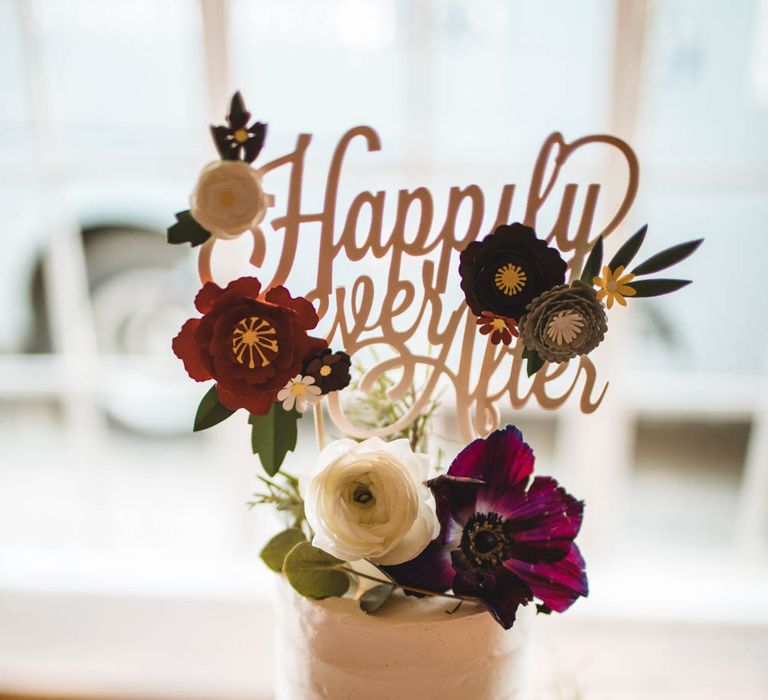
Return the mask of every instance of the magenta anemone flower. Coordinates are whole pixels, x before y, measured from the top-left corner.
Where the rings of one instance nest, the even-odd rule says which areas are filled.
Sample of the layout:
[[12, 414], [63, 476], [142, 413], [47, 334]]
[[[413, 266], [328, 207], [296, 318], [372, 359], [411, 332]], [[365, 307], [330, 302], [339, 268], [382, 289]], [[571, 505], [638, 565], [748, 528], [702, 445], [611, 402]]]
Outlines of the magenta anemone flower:
[[516, 426], [507, 426], [469, 444], [456, 458], [445, 475], [433, 479], [428, 483], [434, 494], [442, 532], [417, 558], [400, 565], [384, 567], [396, 582], [440, 593], [452, 589], [455, 594], [479, 598], [503, 627], [511, 628], [518, 606], [538, 599], [541, 612], [564, 611], [579, 597], [589, 594], [584, 561], [574, 541], [582, 523], [583, 503], [571, 496], [551, 477], [531, 477], [535, 457]]

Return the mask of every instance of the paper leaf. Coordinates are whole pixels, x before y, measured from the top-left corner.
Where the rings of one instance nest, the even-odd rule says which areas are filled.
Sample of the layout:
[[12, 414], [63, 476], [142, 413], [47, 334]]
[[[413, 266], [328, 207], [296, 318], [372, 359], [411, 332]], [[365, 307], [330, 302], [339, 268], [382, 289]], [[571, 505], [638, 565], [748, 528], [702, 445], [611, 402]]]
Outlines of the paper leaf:
[[195, 432], [207, 429], [221, 422], [233, 414], [235, 412], [227, 408], [220, 403], [215, 384], [204, 396], [199, 405], [195, 416], [193, 429]]
[[590, 286], [593, 286], [593, 278], [599, 275], [602, 266], [603, 254], [603, 240], [601, 235], [593, 245], [581, 275], [580, 280]]
[[678, 290], [690, 284], [691, 280], [663, 279], [654, 279], [652, 280], [646, 280], [634, 281], [629, 284], [636, 292], [635, 296], [630, 298], [652, 297], [667, 294]]
[[189, 210], [184, 210], [174, 215], [178, 221], [167, 229], [167, 242], [173, 244], [178, 244], [189, 243], [194, 247], [206, 242], [211, 236], [210, 232], [201, 226], [192, 216]]
[[526, 366], [527, 376], [529, 377], [536, 373], [544, 365], [544, 361], [537, 352], [537, 350], [525, 348], [523, 351], [522, 356], [526, 361]]
[[306, 542], [306, 538], [303, 532], [298, 528], [289, 528], [277, 534], [265, 545], [260, 554], [261, 558], [269, 568], [278, 573], [282, 572], [284, 561], [288, 553], [298, 544], [302, 542]]
[[700, 245], [704, 239], [697, 239], [671, 247], [651, 257], [633, 269], [632, 272], [636, 276], [649, 274], [666, 269], [680, 262], [691, 255]]
[[296, 591], [303, 596], [317, 599], [342, 596], [349, 588], [350, 580], [346, 573], [338, 569], [345, 563], [308, 543], [303, 542], [294, 546], [285, 558], [283, 565], [283, 572], [289, 582]]
[[626, 268], [634, 258], [643, 243], [647, 230], [647, 225], [644, 225], [623, 244], [608, 264], [608, 267], [613, 271], [622, 266]]
[[252, 451], [259, 456], [263, 467], [269, 476], [273, 476], [278, 472], [287, 453], [295, 449], [297, 441], [297, 422], [301, 414], [294, 410], [286, 411], [279, 402], [273, 404], [268, 413], [262, 417], [251, 414], [248, 420], [252, 427], [251, 436]]
[[388, 584], [377, 584], [377, 585], [365, 591], [361, 596], [359, 600], [359, 607], [366, 613], [370, 614], [376, 612], [390, 597], [395, 590], [395, 586]]

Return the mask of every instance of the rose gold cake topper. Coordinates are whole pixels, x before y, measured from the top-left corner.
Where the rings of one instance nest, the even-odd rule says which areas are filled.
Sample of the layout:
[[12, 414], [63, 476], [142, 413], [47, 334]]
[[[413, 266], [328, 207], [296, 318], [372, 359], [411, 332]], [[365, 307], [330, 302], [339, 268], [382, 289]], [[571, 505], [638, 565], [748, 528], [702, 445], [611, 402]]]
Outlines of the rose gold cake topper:
[[[578, 358], [578, 370], [569, 387], [558, 394], [548, 393], [547, 386], [567, 372], [567, 363], [541, 368], [526, 391], [520, 388], [520, 376], [524, 374], [523, 343], [494, 344], [477, 332], [475, 317], [463, 300], [449, 309], [442, 301], [448, 284], [458, 284], [458, 254], [471, 242], [509, 221], [516, 188], [514, 184], [504, 184], [491, 226], [485, 219], [486, 196], [477, 184], [450, 188], [445, 219], [436, 218], [433, 197], [427, 187], [398, 190], [394, 227], [383, 231], [384, 192], [362, 191], [354, 197], [343, 221], [336, 214], [339, 181], [347, 151], [354, 141], [362, 142], [369, 152], [381, 150], [381, 139], [371, 127], [359, 126], [344, 134], [336, 147], [328, 170], [322, 211], [308, 212], [302, 207], [303, 164], [313, 136], [301, 133], [294, 150], [252, 171], [257, 180], [282, 167], [289, 170], [289, 188], [284, 212], [269, 221], [272, 231], [265, 235], [261, 219], [249, 230], [254, 240], [250, 263], [259, 269], [267, 257], [278, 260], [276, 271], [264, 288], [285, 283], [297, 263], [303, 224], [315, 223], [321, 225], [315, 287], [304, 296], [316, 303], [319, 318], [331, 318], [327, 339], [353, 354], [367, 347], [385, 346], [395, 353], [368, 368], [358, 387], [365, 392], [382, 372], [398, 372], [401, 378], [390, 394], [395, 401], [412, 386], [418, 367], [426, 370], [426, 380], [408, 413], [390, 425], [376, 430], [353, 424], [345, 414], [337, 391], [328, 395], [329, 414], [341, 432], [356, 438], [392, 435], [410, 424], [429, 404], [439, 385], [447, 381], [453, 388], [458, 426], [464, 440], [489, 433], [500, 425], [499, 405], [505, 402], [518, 409], [532, 398], [546, 410], [560, 407], [575, 391], [580, 391], [580, 409], [588, 413], [597, 409], [608, 386], [599, 387], [595, 366], [585, 354]], [[570, 255], [567, 262], [569, 279], [577, 278], [592, 243], [613, 233], [627, 214], [637, 194], [639, 171], [637, 159], [631, 148], [619, 138], [595, 134], [567, 143], [559, 132], [551, 134], [542, 145], [532, 173], [522, 223], [536, 229], [538, 213], [551, 197], [563, 167], [577, 152], [595, 145], [607, 146], [621, 156], [627, 181], [621, 200], [606, 225], [597, 231], [594, 220], [602, 185], [564, 184], [556, 222], [544, 239]], [[336, 284], [333, 265], [342, 255], [354, 263], [368, 255], [388, 261], [387, 291], [381, 308], [374, 308], [374, 281], [361, 265], [361, 272], [350, 285]], [[201, 246], [198, 265], [201, 282], [211, 281], [211, 255], [221, 236], [214, 235]], [[404, 258], [420, 261], [423, 290], [400, 276]], [[417, 329], [426, 329], [426, 339], [432, 351], [428, 355], [413, 353], [408, 344]], [[417, 309], [416, 319], [405, 329], [394, 329], [396, 317]], [[371, 213], [364, 241], [359, 243], [358, 219], [365, 208]], [[406, 236], [406, 220], [413, 209], [418, 209], [418, 226]], [[465, 230], [459, 231], [457, 221], [461, 208], [469, 212]], [[574, 221], [578, 190], [585, 189], [580, 217]], [[265, 195], [268, 208], [274, 206], [274, 196]]]

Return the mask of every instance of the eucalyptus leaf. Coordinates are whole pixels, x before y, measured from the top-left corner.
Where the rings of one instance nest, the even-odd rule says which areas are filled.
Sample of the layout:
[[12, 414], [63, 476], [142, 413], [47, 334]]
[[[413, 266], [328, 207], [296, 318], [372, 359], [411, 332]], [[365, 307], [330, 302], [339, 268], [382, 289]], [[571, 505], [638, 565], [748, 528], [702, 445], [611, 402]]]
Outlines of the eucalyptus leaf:
[[315, 547], [308, 542], [302, 542], [295, 545], [286, 556], [283, 563], [283, 572], [289, 582], [296, 591], [303, 596], [316, 599], [342, 596], [349, 588], [350, 580], [346, 573], [340, 570], [344, 562]]
[[178, 221], [167, 229], [167, 242], [173, 244], [177, 244], [190, 243], [193, 248], [207, 241], [211, 236], [210, 232], [198, 223], [192, 216], [189, 210], [184, 210], [174, 215]]
[[274, 536], [264, 547], [260, 554], [261, 558], [269, 568], [278, 573], [282, 572], [284, 561], [289, 552], [298, 544], [302, 542], [306, 542], [306, 538], [303, 532], [298, 528], [289, 528]]
[[599, 275], [602, 266], [603, 254], [603, 239], [601, 235], [593, 245], [581, 275], [580, 280], [588, 285], [593, 286], [593, 281], [594, 277]]
[[207, 429], [221, 422], [233, 414], [233, 410], [229, 409], [221, 404], [214, 385], [204, 396], [199, 405], [195, 416], [193, 429], [195, 432]]
[[644, 225], [623, 244], [611, 260], [607, 266], [614, 272], [618, 267], [622, 267], [626, 268], [631, 262], [639, 250], [644, 240], [647, 230], [647, 225]]
[[544, 361], [535, 349], [531, 349], [525, 348], [523, 351], [522, 356], [526, 361], [526, 366], [527, 376], [529, 377], [536, 373], [544, 365]]
[[691, 255], [700, 245], [704, 239], [698, 239], [676, 245], [658, 253], [637, 266], [631, 272], [637, 276], [649, 274], [666, 269], [680, 262]]
[[377, 585], [365, 591], [361, 596], [359, 600], [359, 606], [364, 612], [370, 614], [376, 612], [390, 597], [396, 589], [395, 585], [387, 584], [377, 584]]
[[667, 294], [678, 290], [690, 284], [691, 280], [665, 279], [647, 280], [633, 281], [628, 285], [635, 289], [636, 293], [632, 298], [651, 297]]
[[252, 451], [259, 456], [263, 467], [269, 476], [273, 476], [278, 472], [288, 452], [295, 449], [297, 442], [297, 422], [301, 414], [293, 409], [286, 411], [278, 401], [271, 406], [269, 413], [263, 416], [259, 416], [251, 414], [248, 420], [252, 427], [251, 432]]

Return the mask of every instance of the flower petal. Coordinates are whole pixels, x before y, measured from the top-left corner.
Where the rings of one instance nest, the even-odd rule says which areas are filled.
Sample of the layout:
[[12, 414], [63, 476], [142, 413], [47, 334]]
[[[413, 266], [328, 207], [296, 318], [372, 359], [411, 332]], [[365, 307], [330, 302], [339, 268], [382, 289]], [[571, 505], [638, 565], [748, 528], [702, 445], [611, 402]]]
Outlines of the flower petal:
[[220, 403], [231, 410], [235, 410], [243, 408], [253, 415], [266, 415], [269, 411], [276, 398], [276, 392], [265, 392], [248, 395], [236, 394], [222, 387], [220, 383], [216, 387]]
[[515, 620], [518, 607], [532, 600], [531, 589], [519, 578], [502, 567], [498, 567], [489, 574], [476, 574], [466, 571], [462, 571], [457, 574], [453, 582], [453, 590], [455, 594], [480, 598], [481, 602], [486, 606], [496, 620], [506, 629], [511, 628]]
[[527, 491], [514, 497], [496, 504], [498, 511], [506, 520], [505, 530], [512, 538], [514, 542], [513, 558], [533, 563], [544, 561], [558, 561], [569, 553], [572, 541], [578, 533], [582, 522], [584, 503], [579, 501], [569, 494], [552, 477], [536, 477]]
[[515, 574], [529, 586], [534, 596], [554, 611], [563, 612], [573, 604], [578, 597], [588, 595], [588, 586], [584, 561], [577, 546], [572, 543], [570, 551], [566, 557], [557, 562], [542, 562], [534, 564], [513, 559], [506, 560], [502, 566]]
[[293, 298], [285, 287], [281, 286], [277, 286], [269, 289], [266, 293], [265, 297], [266, 301], [274, 304], [292, 309], [297, 315], [299, 323], [306, 331], [315, 328], [320, 321], [313, 306], [309, 301], [302, 297]]
[[194, 302], [195, 306], [199, 312], [204, 314], [209, 312], [212, 308], [215, 301], [224, 291], [223, 289], [213, 282], [206, 282], [199, 291], [196, 296]]
[[437, 515], [445, 535], [450, 530], [446, 526], [451, 518], [463, 526], [475, 511], [475, 507], [478, 491], [484, 482], [478, 479], [441, 475], [427, 482], [435, 498]]
[[445, 592], [451, 587], [455, 574], [451, 561], [449, 547], [442, 544], [437, 538], [431, 542], [424, 551], [415, 558], [402, 564], [380, 567], [400, 585], [413, 586], [435, 592]]
[[487, 438], [475, 440], [462, 450], [451, 465], [448, 471], [449, 476], [480, 479], [485, 481], [491, 494], [499, 494], [512, 489], [532, 473], [534, 460], [533, 451], [523, 440], [521, 432], [514, 426], [510, 425], [493, 432]]
[[172, 340], [172, 348], [177, 357], [183, 361], [185, 369], [191, 378], [197, 381], [206, 381], [211, 379], [212, 377], [202, 362], [199, 349], [199, 345], [195, 337], [195, 333], [200, 323], [200, 319], [190, 319], [185, 322], [177, 336]]

